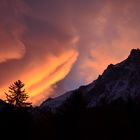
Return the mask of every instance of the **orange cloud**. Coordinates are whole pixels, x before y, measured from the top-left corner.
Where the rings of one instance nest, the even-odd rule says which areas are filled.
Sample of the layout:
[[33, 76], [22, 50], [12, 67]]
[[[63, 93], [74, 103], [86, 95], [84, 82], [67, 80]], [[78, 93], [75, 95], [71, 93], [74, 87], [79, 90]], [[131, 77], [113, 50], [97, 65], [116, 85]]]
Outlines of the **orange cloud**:
[[[45, 58], [43, 62], [42, 61], [30, 69], [29, 69], [27, 73], [24, 74], [20, 77], [26, 84], [25, 88], [29, 91], [29, 96], [31, 97], [30, 99], [34, 105], [39, 104], [37, 103], [41, 102], [42, 98], [46, 97], [46, 98], [50, 96], [52, 94], [44, 91], [50, 91], [52, 85], [61, 80], [69, 73], [78, 56], [78, 52], [76, 50], [72, 49], [68, 51], [62, 54], [56, 55], [58, 56], [52, 55], [50, 55]], [[3, 87], [0, 88], [5, 90], [8, 88], [5, 86]], [[4, 95], [1, 94], [1, 97], [4, 98]]]
[[[39, 82], [34, 85], [33, 85], [30, 87], [29, 88], [30, 94], [32, 98], [31, 99], [33, 102], [35, 104], [42, 101], [42, 95], [44, 100], [45, 99], [51, 95], [51, 92], [47, 92], [47, 91], [54, 90], [52, 89], [54, 88], [50, 89], [52, 85], [65, 78], [70, 71], [73, 65], [77, 59], [78, 53], [75, 51], [71, 50], [70, 52], [63, 54], [59, 57], [57, 58], [53, 58], [53, 60], [54, 62], [50, 64], [50, 67], [53, 67], [53, 69], [50, 73], [49, 69], [46, 68], [48, 71], [47, 75], [44, 76], [42, 80], [42, 81]], [[48, 67], [48, 66], [49, 65], [45, 66]], [[46, 92], [44, 92], [45, 90]], [[32, 100], [33, 99], [35, 100]]]
[[[15, 50], [12, 50], [10, 51], [11, 48], [10, 48], [7, 50], [1, 50], [0, 48], [0, 63], [3, 62], [7, 61], [11, 59], [21, 59], [24, 55], [25, 50], [24, 49], [24, 45], [21, 43], [23, 42], [17, 41], [18, 43], [15, 44], [18, 45], [16, 44], [20, 45], [16, 47], [20, 47], [18, 48], [15, 47]], [[9, 47], [11, 44], [7, 43], [6, 43]], [[4, 47], [5, 47], [5, 45], [1, 46]]]
[[50, 56], [46, 62], [44, 60], [44, 64], [40, 64], [41, 66], [39, 69], [37, 66], [37, 71], [32, 73], [32, 71], [31, 70], [31, 74], [27, 75], [27, 81], [25, 77], [26, 85], [27, 88], [30, 92], [30, 96], [35, 99], [31, 101], [34, 103], [36, 103], [36, 99], [38, 101], [40, 99], [37, 99], [34, 97], [37, 96], [37, 98], [41, 98], [37, 95], [41, 94], [42, 97], [42, 94], [45, 94], [46, 98], [50, 96], [51, 93], [47, 94], [48, 93], [42, 93], [46, 90], [49, 89], [52, 85], [61, 80], [69, 73], [74, 63], [77, 59], [78, 53], [76, 51], [72, 50], [69, 51], [61, 55], [56, 57], [57, 56]]

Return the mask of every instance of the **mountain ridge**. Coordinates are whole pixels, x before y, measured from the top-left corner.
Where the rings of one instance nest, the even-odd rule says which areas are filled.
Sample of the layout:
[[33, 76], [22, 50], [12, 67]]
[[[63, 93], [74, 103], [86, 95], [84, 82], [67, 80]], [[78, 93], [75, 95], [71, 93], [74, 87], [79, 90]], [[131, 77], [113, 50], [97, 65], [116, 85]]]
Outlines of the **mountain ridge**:
[[[41, 105], [41, 107], [45, 107], [55, 109], [60, 107], [71, 94], [74, 94], [76, 90], [77, 91], [81, 93], [81, 96], [86, 99], [87, 105], [87, 107], [93, 107], [100, 104], [100, 100], [106, 100], [107, 103], [109, 103], [119, 98], [123, 98], [123, 100], [127, 100], [127, 98], [131, 98], [135, 100], [139, 100], [138, 98], [138, 94], [140, 97], [140, 92], [139, 94], [136, 90], [140, 89], [140, 49], [132, 49], [128, 57], [123, 61], [115, 65], [113, 64], [109, 64], [102, 74], [103, 75], [99, 75], [99, 77], [91, 83], [87, 85], [82, 86], [77, 89], [66, 93], [60, 96], [48, 101], [43, 102]], [[138, 85], [136, 88], [134, 84]]]

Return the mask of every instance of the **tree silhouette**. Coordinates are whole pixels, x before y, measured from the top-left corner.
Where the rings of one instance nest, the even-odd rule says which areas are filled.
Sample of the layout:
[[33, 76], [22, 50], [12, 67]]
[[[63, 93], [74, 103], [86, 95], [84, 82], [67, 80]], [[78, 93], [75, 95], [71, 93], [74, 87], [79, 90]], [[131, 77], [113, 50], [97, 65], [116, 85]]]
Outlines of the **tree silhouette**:
[[26, 90], [22, 88], [26, 85], [24, 83], [19, 80], [15, 82], [13, 83], [15, 84], [10, 85], [9, 88], [9, 93], [5, 93], [6, 95], [6, 101], [10, 104], [15, 105], [17, 107], [24, 107], [31, 106], [31, 103], [26, 102], [26, 101], [29, 97], [25, 91]]

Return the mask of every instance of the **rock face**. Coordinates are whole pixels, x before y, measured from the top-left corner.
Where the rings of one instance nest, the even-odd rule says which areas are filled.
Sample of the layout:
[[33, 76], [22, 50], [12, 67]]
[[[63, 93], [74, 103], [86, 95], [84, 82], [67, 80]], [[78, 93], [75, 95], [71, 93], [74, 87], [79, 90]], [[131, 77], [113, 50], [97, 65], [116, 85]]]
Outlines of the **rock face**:
[[85, 102], [88, 109], [96, 106], [101, 105], [102, 102], [110, 103], [120, 98], [124, 100], [125, 101], [129, 100], [130, 98], [135, 101], [138, 102], [140, 101], [140, 50], [138, 49], [134, 49], [132, 50], [131, 50], [130, 54], [127, 59], [115, 65], [111, 64], [109, 65], [102, 75], [101, 75], [94, 81], [90, 84], [85, 86], [81, 86], [80, 88], [73, 91], [71, 91], [59, 97], [44, 102], [40, 107], [43, 108], [50, 108], [54, 110], [58, 108], [63, 106], [68, 99], [69, 98], [74, 94], [78, 94], [78, 92]]

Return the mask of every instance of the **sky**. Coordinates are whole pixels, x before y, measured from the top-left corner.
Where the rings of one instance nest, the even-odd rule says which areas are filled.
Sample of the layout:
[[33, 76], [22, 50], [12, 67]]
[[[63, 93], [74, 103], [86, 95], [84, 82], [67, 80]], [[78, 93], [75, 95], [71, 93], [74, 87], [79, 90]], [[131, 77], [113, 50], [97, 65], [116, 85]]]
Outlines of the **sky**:
[[116, 64], [126, 58], [129, 54], [132, 48], [140, 48], [140, 0], [62, 0], [0, 0], [0, 98], [4, 99], [8, 86], [19, 79], [25, 83], [25, 87], [30, 97], [29, 99], [34, 105], [38, 105], [48, 98], [58, 96], [68, 91], [89, 83], [96, 79], [110, 63]]

